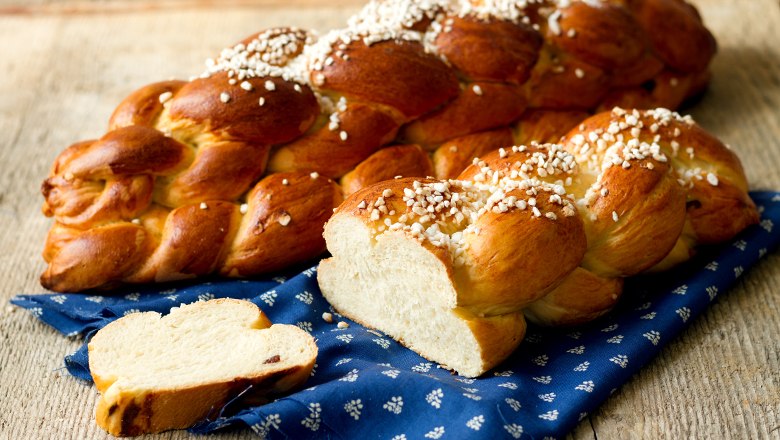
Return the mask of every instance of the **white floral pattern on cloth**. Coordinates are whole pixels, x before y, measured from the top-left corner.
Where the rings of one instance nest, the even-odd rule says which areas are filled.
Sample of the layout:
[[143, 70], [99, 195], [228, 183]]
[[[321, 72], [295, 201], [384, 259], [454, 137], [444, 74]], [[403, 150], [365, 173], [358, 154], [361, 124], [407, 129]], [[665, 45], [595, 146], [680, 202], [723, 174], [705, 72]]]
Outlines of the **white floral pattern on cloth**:
[[[480, 379], [458, 377], [406, 349], [389, 337], [341, 317], [330, 324], [321, 318], [323, 312], [335, 313], [322, 297], [316, 283], [316, 266], [280, 274], [265, 280], [212, 280], [207, 283], [181, 283], [140, 289], [137, 285], [111, 295], [105, 293], [22, 295], [12, 301], [64, 334], [87, 335], [117, 318], [136, 311], [169, 312], [171, 307], [206, 299], [228, 297], [249, 299], [259, 305], [273, 322], [298, 325], [317, 337], [319, 352], [316, 368], [303, 390], [262, 406], [253, 407], [197, 425], [192, 432], [204, 433], [235, 424], [246, 427], [263, 439], [354, 438], [414, 439], [479, 438], [561, 438], [625, 382], [710, 305], [727, 292], [759, 259], [775, 249], [780, 239], [780, 193], [753, 193], [756, 203], [764, 207], [762, 222], [713, 252], [702, 255], [671, 277], [627, 280], [625, 296], [616, 311], [588, 325], [562, 331], [529, 327], [527, 339], [507, 361]], [[86, 345], [65, 359], [69, 373], [90, 381]], [[337, 329], [338, 320], [350, 323], [348, 329]]]
[[345, 404], [344, 408], [347, 413], [356, 420], [359, 420], [363, 407], [361, 399], [352, 400]]
[[444, 396], [441, 388], [437, 388], [426, 395], [426, 401], [433, 407], [439, 409], [441, 406], [442, 399]]

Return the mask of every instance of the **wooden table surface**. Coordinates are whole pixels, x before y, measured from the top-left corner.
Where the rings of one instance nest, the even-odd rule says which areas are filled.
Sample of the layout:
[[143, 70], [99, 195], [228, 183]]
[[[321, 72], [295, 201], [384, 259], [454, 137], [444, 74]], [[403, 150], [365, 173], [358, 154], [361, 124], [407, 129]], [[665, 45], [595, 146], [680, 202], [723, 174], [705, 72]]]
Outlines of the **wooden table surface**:
[[[63, 368], [63, 356], [75, 350], [81, 341], [64, 337], [7, 301], [15, 294], [42, 292], [37, 279], [44, 266], [40, 253], [50, 220], [41, 215], [39, 186], [56, 154], [74, 141], [102, 136], [113, 107], [129, 92], [146, 83], [174, 77], [185, 78], [202, 71], [204, 59], [256, 30], [282, 24], [325, 30], [339, 26], [359, 7], [359, 1], [280, 0], [216, 2], [196, 1], [0, 1], [0, 265], [0, 439], [49, 438], [109, 438], [93, 421], [97, 392], [93, 387], [70, 377]], [[573, 432], [573, 438], [780, 438], [780, 255], [776, 251], [742, 278], [736, 288], [722, 294], [706, 313]], [[713, 65], [714, 78], [709, 93], [691, 112], [700, 123], [733, 146], [741, 156], [753, 188], [780, 188], [780, 7], [777, 0], [696, 0], [703, 17], [719, 41], [720, 51]], [[251, 438], [250, 430], [222, 433], [219, 438]], [[189, 437], [185, 431], [164, 433], [153, 438], [174, 439]]]

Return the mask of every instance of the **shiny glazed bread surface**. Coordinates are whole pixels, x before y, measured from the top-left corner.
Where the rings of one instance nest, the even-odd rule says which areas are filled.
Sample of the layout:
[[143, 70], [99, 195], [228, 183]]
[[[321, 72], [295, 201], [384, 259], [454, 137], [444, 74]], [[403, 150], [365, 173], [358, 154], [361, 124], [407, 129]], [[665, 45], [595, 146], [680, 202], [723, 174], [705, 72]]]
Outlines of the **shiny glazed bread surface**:
[[[42, 187], [45, 215], [55, 218], [43, 254], [49, 266], [40, 279], [46, 288], [65, 291], [188, 278], [216, 272], [226, 276], [249, 276], [269, 272], [320, 254], [324, 249], [321, 228], [343, 196], [366, 185], [398, 175], [455, 178], [474, 158], [497, 148], [521, 143], [555, 141], [592, 111], [619, 105], [644, 108], [673, 107], [704, 90], [708, 77], [707, 66], [717, 46], [693, 7], [680, 0], [610, 0], [420, 1], [396, 0], [370, 3], [345, 27], [317, 38], [303, 30], [291, 28], [271, 29], [252, 36], [209, 61], [206, 73], [186, 81], [166, 81], [145, 86], [122, 100], [109, 121], [109, 132], [98, 140], [77, 143], [60, 153]], [[716, 212], [703, 204], [692, 226]]]

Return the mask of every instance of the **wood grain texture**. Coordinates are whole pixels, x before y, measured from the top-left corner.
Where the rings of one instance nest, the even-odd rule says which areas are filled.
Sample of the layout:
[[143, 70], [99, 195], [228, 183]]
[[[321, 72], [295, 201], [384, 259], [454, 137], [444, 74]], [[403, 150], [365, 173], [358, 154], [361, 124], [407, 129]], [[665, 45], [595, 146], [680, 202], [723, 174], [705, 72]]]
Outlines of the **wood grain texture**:
[[[242, 8], [254, 9], [261, 8], [311, 8], [321, 8], [323, 4], [322, 0], [190, 0], [137, 1], [133, 0], [65, 0], [29, 0], [25, 2], [0, 0], [0, 15], [31, 15], [52, 14], [56, 15], [79, 14], [94, 14], [103, 15], [133, 12], [173, 11], [207, 9], [213, 11], [218, 10]], [[342, 0], [333, 3], [342, 6], [353, 6], [358, 7], [363, 4], [363, 0]]]
[[[56, 154], [72, 142], [102, 135], [113, 107], [129, 92], [141, 85], [171, 77], [186, 78], [202, 70], [203, 60], [224, 46], [264, 27], [285, 24], [324, 30], [340, 25], [357, 8], [358, 0], [324, 4], [319, 0], [234, 1], [215, 9], [215, 2], [176, 0], [166, 2], [96, 1], [38, 1], [0, 1], [0, 38], [3, 54], [0, 60], [0, 193], [0, 325], [0, 438], [110, 438], [93, 423], [96, 389], [71, 378], [62, 368], [62, 357], [79, 346], [79, 340], [65, 338], [20, 309], [7, 305], [13, 294], [41, 292], [37, 279], [44, 266], [40, 253], [49, 221], [40, 214], [39, 186]], [[743, 277], [735, 289], [722, 293], [715, 303], [651, 363], [573, 431], [570, 438], [780, 438], [780, 256], [776, 251]], [[731, 144], [741, 156], [753, 187], [780, 189], [780, 48], [777, 44], [780, 10], [777, 0], [697, 0], [705, 20], [717, 37], [721, 48], [713, 66], [714, 79], [709, 93], [691, 112], [701, 124]], [[219, 434], [217, 438], [253, 438], [247, 430]], [[188, 438], [187, 432], [170, 432], [148, 438], [171, 439]]]

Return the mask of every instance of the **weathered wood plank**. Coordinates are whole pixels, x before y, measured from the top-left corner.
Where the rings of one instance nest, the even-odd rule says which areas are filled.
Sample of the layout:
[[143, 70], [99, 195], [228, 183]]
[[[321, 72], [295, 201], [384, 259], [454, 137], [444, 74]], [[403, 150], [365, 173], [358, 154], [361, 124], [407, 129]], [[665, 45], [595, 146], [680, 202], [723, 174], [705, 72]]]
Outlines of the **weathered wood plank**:
[[[228, 44], [263, 27], [290, 24], [324, 30], [340, 25], [361, 1], [352, 0], [323, 8], [321, 0], [265, 0], [261, 3], [239, 0], [217, 7], [206, 1], [131, 2], [45, 1], [0, 2], [0, 41], [4, 41], [0, 66], [0, 196], [0, 298], [0, 438], [26, 438], [46, 435], [61, 438], [109, 438], [93, 422], [96, 390], [69, 377], [62, 369], [62, 357], [80, 344], [62, 336], [21, 311], [5, 305], [15, 293], [41, 291], [36, 279], [43, 267], [39, 254], [49, 222], [40, 215], [39, 185], [57, 152], [74, 141], [101, 136], [110, 112], [124, 95], [142, 84], [170, 77], [187, 77], [202, 70], [202, 60]], [[576, 428], [571, 438], [780, 438], [780, 257], [777, 252], [744, 277], [736, 289], [722, 293], [712, 307], [654, 361]], [[776, 44], [780, 8], [774, 0], [735, 2], [728, 0], [699, 0], [700, 10], [720, 41], [720, 53], [714, 64], [712, 89], [693, 111], [698, 121], [738, 149], [754, 187], [780, 188], [780, 49]], [[176, 439], [188, 437], [186, 433], [173, 431], [153, 438]], [[249, 431], [221, 434], [223, 438], [251, 438]]]
[[73, 14], [119, 14], [131, 12], [153, 12], [158, 11], [205, 10], [246, 8], [250, 9], [263, 8], [287, 8], [296, 7], [301, 8], [331, 6], [358, 6], [363, 4], [363, 0], [340, 0], [336, 2], [325, 3], [321, 0], [231, 0], [220, 1], [210, 0], [167, 0], [155, 1], [111, 0], [107, 1], [99, 0], [64, 1], [58, 0], [30, 0], [25, 2], [0, 0], [0, 15], [17, 15], [50, 14], [62, 15]]

